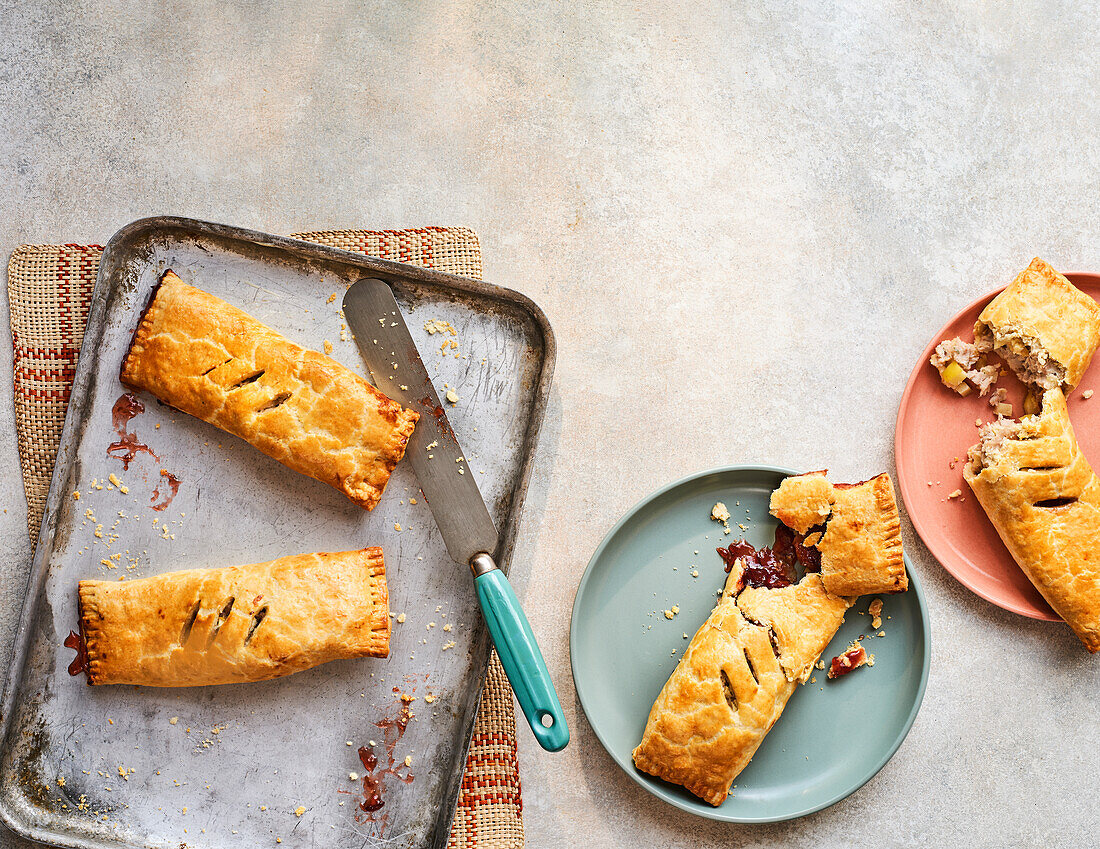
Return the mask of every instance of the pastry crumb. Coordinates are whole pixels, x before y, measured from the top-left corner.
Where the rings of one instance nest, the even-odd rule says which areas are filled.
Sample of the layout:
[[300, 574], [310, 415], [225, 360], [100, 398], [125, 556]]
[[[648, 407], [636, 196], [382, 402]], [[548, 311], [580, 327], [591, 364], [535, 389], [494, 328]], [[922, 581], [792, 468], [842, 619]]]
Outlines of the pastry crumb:
[[394, 525], [394, 530], [398, 532], [402, 531], [402, 528], [400, 524], [395, 522]]
[[326, 339], [323, 342], [323, 347], [325, 355], [330, 355], [333, 350], [333, 346], [330, 340]]
[[453, 336], [457, 335], [457, 331], [449, 322], [439, 319], [431, 319], [423, 324], [423, 328], [431, 335], [438, 333], [445, 333]]
[[348, 773], [349, 780], [354, 781], [358, 780], [359, 776], [357, 772], [352, 771]]
[[460, 400], [456, 392], [452, 389], [448, 389], [445, 395], [445, 397], [448, 403], [455, 404]]
[[407, 767], [411, 767], [412, 763], [412, 759], [411, 756], [406, 756], [404, 760], [404, 765]]
[[1087, 400], [1093, 397], [1094, 391], [1095, 390], [1090, 389], [1083, 391], [1081, 396], [1083, 400]]
[[78, 491], [73, 491], [71, 495], [71, 497], [75, 500], [79, 500], [82, 494]]
[[300, 806], [293, 811], [297, 817], [302, 817], [306, 810], [305, 806]]
[[406, 620], [406, 614], [403, 612], [397, 615], [396, 620], [399, 623], [404, 623]]
[[872, 628], [877, 629], [881, 628], [881, 615], [883, 607], [883, 603], [881, 599], [876, 598], [869, 604], [868, 613], [872, 618]]
[[456, 644], [455, 641], [451, 640], [442, 647], [442, 650], [445, 651], [454, 648]]
[[957, 489], [952, 492], [948, 494], [947, 499], [955, 499], [961, 497], [962, 493], [960, 489]]
[[436, 697], [431, 693], [425, 695], [424, 699], [426, 703], [430, 704], [434, 702]]
[[418, 503], [416, 498], [410, 498], [409, 500], [409, 504], [411, 505], [415, 505]]

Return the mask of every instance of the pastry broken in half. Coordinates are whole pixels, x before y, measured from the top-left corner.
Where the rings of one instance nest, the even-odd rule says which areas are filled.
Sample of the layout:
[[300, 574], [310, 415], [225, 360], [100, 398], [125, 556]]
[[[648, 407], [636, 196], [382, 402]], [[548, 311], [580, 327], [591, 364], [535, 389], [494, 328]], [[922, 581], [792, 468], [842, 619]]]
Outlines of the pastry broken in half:
[[987, 356], [992, 353], [999, 355], [1025, 384], [1038, 392], [1058, 387], [1067, 392], [1078, 385], [1100, 341], [1100, 306], [1042, 259], [1036, 259], [984, 308], [974, 326], [974, 343], [969, 343], [957, 337], [938, 344], [930, 360], [945, 385], [964, 397], [970, 393], [972, 384], [984, 396], [999, 378], [999, 367], [987, 363]]
[[164, 273], [142, 317], [119, 373], [124, 385], [148, 391], [162, 401], [241, 438], [288, 467], [332, 486], [368, 511], [376, 505], [395, 466], [402, 457], [419, 415], [383, 395], [364, 379], [329, 357], [295, 344], [227, 302], [185, 283], [170, 269]]
[[844, 596], [905, 591], [909, 585], [904, 563], [898, 508], [890, 476], [886, 472], [859, 484], [832, 484], [826, 479], [824, 470], [786, 478], [770, 498], [770, 513], [805, 538], [804, 545], [819, 551], [822, 583], [829, 592]]
[[1058, 615], [1062, 617], [1091, 652], [1100, 651], [1100, 482], [1078, 446], [1068, 415], [1065, 396], [1058, 387], [1044, 393], [1041, 414], [1016, 421], [1002, 419], [986, 424], [980, 432], [980, 442], [970, 449], [963, 475], [1013, 558]]
[[79, 608], [82, 636], [86, 649], [86, 668], [89, 684], [127, 684], [172, 687], [248, 682], [280, 677], [336, 659], [388, 655], [390, 632], [388, 597], [382, 548], [373, 547], [355, 551], [295, 555], [263, 563], [232, 567], [181, 571], [128, 581], [83, 580], [79, 584]]
[[821, 471], [785, 479], [772, 496], [772, 513], [780, 519], [773, 548], [756, 551], [742, 540], [719, 550], [730, 571], [722, 596], [654, 702], [640, 743], [633, 752], [634, 764], [644, 772], [681, 785], [710, 804], [721, 805], [737, 775], [746, 767], [799, 684], [804, 683], [844, 620], [844, 614], [858, 594], [903, 591], [907, 586], [896, 506], [887, 474], [858, 485], [832, 485]]
[[681, 785], [713, 806], [721, 805], [737, 775], [746, 767], [798, 684], [808, 679], [814, 664], [837, 630], [851, 601], [826, 592], [818, 574], [808, 573], [797, 583], [775, 588], [745, 585], [745, 561], [738, 559], [730, 572], [720, 601], [693, 638], [685, 654], [653, 704], [641, 742], [633, 752], [634, 763], [642, 771]]
[[1057, 388], [1068, 390], [1076, 387], [1088, 367], [1100, 339], [1100, 305], [1041, 259], [1035, 258], [1029, 266], [981, 312], [974, 328], [975, 347], [980, 351], [992, 351], [1000, 356], [1024, 383], [1042, 390]]

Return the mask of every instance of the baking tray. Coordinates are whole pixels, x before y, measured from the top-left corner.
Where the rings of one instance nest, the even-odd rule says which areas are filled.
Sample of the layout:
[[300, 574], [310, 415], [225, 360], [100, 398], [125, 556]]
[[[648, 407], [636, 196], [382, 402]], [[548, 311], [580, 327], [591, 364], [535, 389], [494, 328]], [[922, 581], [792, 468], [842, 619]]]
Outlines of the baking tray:
[[[507, 570], [553, 371], [555, 345], [542, 310], [521, 294], [476, 281], [277, 236], [182, 218], [162, 217], [138, 220], [117, 232], [104, 251], [19, 628], [0, 719], [0, 816], [12, 830], [30, 839], [68, 847], [444, 846], [448, 837], [490, 647], [467, 568], [451, 561], [409, 468], [399, 464], [378, 507], [368, 514], [325, 485], [292, 472], [235, 438], [139, 393], [146, 409], [118, 431], [111, 410], [124, 392], [117, 371], [142, 308], [164, 269], [238, 306], [300, 344], [323, 350], [329, 340], [333, 357], [361, 374], [368, 374], [339, 311], [345, 288], [365, 275], [390, 282], [440, 393], [454, 387], [461, 400], [447, 412], [501, 535], [496, 560]], [[390, 658], [337, 661], [275, 681], [203, 688], [92, 687], [66, 673], [72, 654], [61, 642], [77, 623], [76, 584], [83, 577], [139, 577], [183, 568], [255, 562], [298, 552], [351, 549], [376, 544], [384, 546], [394, 627]], [[357, 752], [373, 743], [383, 783], [383, 809], [362, 811], [364, 769]], [[138, 450], [128, 468], [106, 449], [128, 432], [157, 456]], [[432, 318], [450, 324], [457, 333], [422, 330]], [[181, 482], [171, 502], [171, 482], [162, 469]]]

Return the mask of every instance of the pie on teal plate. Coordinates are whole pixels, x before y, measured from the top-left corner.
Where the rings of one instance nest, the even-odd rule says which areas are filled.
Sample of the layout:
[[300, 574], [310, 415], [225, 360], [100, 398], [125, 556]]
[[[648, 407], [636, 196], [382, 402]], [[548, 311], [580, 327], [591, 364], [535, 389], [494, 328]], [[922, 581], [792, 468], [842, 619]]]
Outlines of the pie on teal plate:
[[[875, 637], [866, 611], [873, 596], [859, 598], [822, 658], [828, 660], [861, 635], [876, 664], [830, 682], [823, 669], [794, 693], [782, 715], [720, 806], [712, 807], [684, 789], [636, 770], [630, 755], [641, 738], [651, 706], [696, 631], [710, 613], [727, 573], [715, 549], [741, 536], [757, 547], [772, 544], [776, 520], [767, 513], [770, 494], [791, 471], [771, 466], [734, 466], [698, 473], [664, 487], [635, 506], [613, 527], [595, 552], [578, 587], [571, 620], [570, 649], [573, 676], [581, 705], [600, 742], [624, 771], [645, 790], [674, 806], [710, 819], [742, 823], [776, 822], [804, 816], [843, 800], [871, 779], [897, 751], [915, 720], [926, 687], [930, 656], [928, 615], [920, 581], [906, 557], [910, 583], [907, 593], [883, 596], [882, 637]], [[709, 515], [715, 502], [724, 501], [732, 515], [730, 536]]]

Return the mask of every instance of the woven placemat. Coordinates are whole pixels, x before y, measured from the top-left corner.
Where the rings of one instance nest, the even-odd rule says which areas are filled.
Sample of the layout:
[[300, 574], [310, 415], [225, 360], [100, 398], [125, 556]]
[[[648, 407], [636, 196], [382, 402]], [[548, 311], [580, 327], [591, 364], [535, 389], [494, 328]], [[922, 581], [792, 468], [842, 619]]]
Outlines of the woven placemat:
[[[102, 249], [96, 245], [23, 245], [13, 253], [8, 267], [8, 288], [14, 356], [14, 396], [20, 460], [28, 506], [28, 528], [32, 542], [37, 539]], [[484, 686], [448, 847], [452, 849], [522, 849], [524, 838], [512, 692], [494, 652]], [[318, 231], [296, 235], [300, 238], [356, 252], [476, 278], [482, 277], [481, 253], [477, 235], [467, 228], [428, 228], [376, 231], [352, 230]]]

